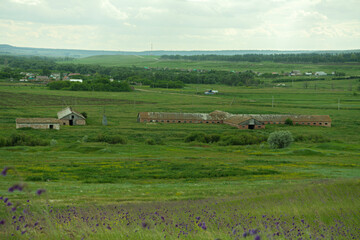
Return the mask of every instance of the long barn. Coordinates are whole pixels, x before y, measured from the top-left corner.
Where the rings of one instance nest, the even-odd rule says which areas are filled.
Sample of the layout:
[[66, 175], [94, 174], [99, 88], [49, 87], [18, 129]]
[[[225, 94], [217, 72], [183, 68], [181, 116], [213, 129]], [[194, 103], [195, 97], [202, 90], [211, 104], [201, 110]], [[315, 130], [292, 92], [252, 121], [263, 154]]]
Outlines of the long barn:
[[225, 124], [234, 126], [240, 129], [264, 129], [266, 124], [284, 124], [287, 119], [292, 120], [293, 124], [313, 126], [320, 126], [331, 127], [331, 118], [327, 115], [289, 115], [267, 114], [232, 114], [220, 111], [215, 111], [209, 114], [203, 113], [177, 113], [155, 112], [139, 112], [137, 120], [139, 122], [148, 122], [171, 123], [187, 123], [210, 124]]

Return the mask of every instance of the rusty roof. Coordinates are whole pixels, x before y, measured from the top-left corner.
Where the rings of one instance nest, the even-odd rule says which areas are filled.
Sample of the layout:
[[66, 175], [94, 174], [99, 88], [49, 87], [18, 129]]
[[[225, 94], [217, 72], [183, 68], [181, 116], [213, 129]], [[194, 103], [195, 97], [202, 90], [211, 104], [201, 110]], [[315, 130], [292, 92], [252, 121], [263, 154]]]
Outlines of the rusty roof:
[[293, 121], [300, 122], [331, 122], [331, 119], [329, 115], [294, 115], [286, 114], [288, 115], [274, 114], [232, 114], [216, 110], [210, 114], [200, 113], [178, 113], [156, 112], [140, 112], [138, 116], [141, 118], [156, 120], [223, 120], [230, 123], [238, 124], [242, 122], [246, 121], [250, 119], [254, 119], [261, 122], [285, 122], [285, 120], [289, 118]]
[[30, 123], [37, 124], [58, 124], [61, 122], [58, 119], [54, 118], [17, 118], [16, 121], [16, 123], [21, 124], [32, 124]]
[[201, 113], [176, 113], [158, 112], [143, 112], [138, 114], [141, 116], [139, 117], [144, 118], [149, 118], [153, 120], [213, 120], [211, 116], [209, 114]]
[[239, 124], [248, 120], [253, 119], [252, 117], [243, 115], [235, 115], [233, 116], [232, 116], [224, 120], [224, 123]]

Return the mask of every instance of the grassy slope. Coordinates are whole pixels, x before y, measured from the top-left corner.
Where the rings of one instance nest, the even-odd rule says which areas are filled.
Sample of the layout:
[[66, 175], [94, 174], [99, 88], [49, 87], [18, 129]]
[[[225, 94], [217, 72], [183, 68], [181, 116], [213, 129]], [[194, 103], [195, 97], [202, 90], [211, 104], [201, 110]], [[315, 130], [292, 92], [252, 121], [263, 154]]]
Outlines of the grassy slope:
[[[264, 212], [278, 216], [283, 213], [329, 224], [338, 216], [347, 216], [345, 224], [359, 225], [357, 210], [360, 206], [358, 193], [360, 170], [360, 137], [358, 133], [360, 129], [360, 97], [345, 87], [341, 90], [303, 88], [301, 83], [294, 83], [293, 88], [265, 88], [261, 89], [223, 86], [189, 85], [183, 90], [151, 89], [143, 86], [133, 93], [119, 93], [52, 91], [40, 86], [0, 83], [0, 136], [9, 136], [14, 133], [24, 133], [49, 140], [56, 139], [58, 145], [43, 147], [28, 147], [24, 146], [0, 148], [0, 166], [14, 166], [18, 173], [17, 177], [12, 170], [6, 178], [0, 178], [0, 195], [20, 202], [28, 198], [37, 203], [47, 202], [54, 206], [63, 207], [68, 204], [79, 205], [86, 203], [105, 205], [132, 202], [137, 208], [137, 202], [158, 200], [163, 203], [172, 200], [181, 200], [215, 198], [226, 199], [223, 208], [214, 207], [228, 217], [226, 211], [236, 207], [245, 215], [251, 208], [253, 216], [261, 216]], [[281, 150], [270, 150], [266, 144], [250, 146], [220, 146], [216, 144], [184, 143], [184, 138], [191, 132], [200, 131], [212, 134], [234, 134], [240, 131], [225, 125], [157, 124], [142, 124], [136, 122], [136, 114], [141, 111], [207, 112], [221, 110], [233, 113], [266, 113], [327, 114], [333, 118], [333, 128], [297, 126], [293, 127], [279, 126], [267, 126], [266, 130], [250, 133], [257, 134], [268, 134], [276, 130], [290, 130], [294, 135], [305, 134], [318, 134], [330, 139], [330, 143], [295, 143], [289, 148]], [[88, 112], [88, 126], [64, 127], [59, 131], [15, 130], [15, 117], [56, 117], [56, 112], [66, 105], [72, 105], [80, 112]], [[6, 192], [9, 186], [18, 181], [19, 177], [27, 183], [29, 189], [46, 188], [48, 194], [42, 198], [34, 198], [32, 194]], [[127, 145], [83, 142], [84, 136], [95, 137], [100, 133], [122, 135], [128, 139]], [[121, 234], [128, 234], [134, 239], [140, 238], [157, 239], [162, 236], [160, 230], [149, 233], [141, 231], [133, 236], [134, 228], [130, 227], [114, 233], [101, 233], [105, 238], [114, 239]], [[214, 238], [227, 239], [226, 230], [210, 232], [206, 236], [192, 235], [193, 239]], [[218, 89], [222, 94], [215, 96], [207, 96], [194, 94], [211, 88]], [[50, 231], [48, 238], [58, 238], [67, 226], [63, 225], [58, 230]], [[163, 140], [163, 145], [146, 145], [146, 139]], [[100, 126], [104, 109], [108, 118], [109, 126]], [[192, 208], [197, 209], [197, 203], [187, 202]], [[341, 109], [337, 110], [338, 99], [341, 99]], [[336, 81], [338, 88], [345, 84], [340, 81]], [[275, 107], [271, 106], [272, 95], [275, 100]], [[0, 208], [0, 213], [4, 214], [4, 208]], [[327, 80], [322, 84], [332, 84]]]
[[[216, 96], [193, 95], [199, 85], [190, 85], [186, 90], [155, 90], [144, 88], [133, 93], [92, 93], [91, 98], [87, 92], [50, 91], [40, 87], [1, 87], [3, 94], [0, 124], [2, 136], [8, 136], [15, 132], [21, 132], [48, 139], [56, 139], [59, 145], [51, 147], [15, 147], [1, 148], [1, 165], [15, 165], [23, 178], [29, 180], [36, 175], [55, 180], [46, 183], [47, 189], [63, 189], [55, 194], [53, 198], [73, 201], [68, 196], [80, 182], [84, 192], [73, 195], [75, 199], [95, 199], [104, 202], [102, 191], [107, 182], [122, 186], [111, 195], [110, 199], [123, 200], [152, 200], [158, 198], [160, 192], [161, 199], [185, 199], [211, 196], [215, 188], [218, 196], [232, 195], [245, 188], [237, 186], [237, 182], [251, 182], [257, 186], [263, 182], [272, 183], [319, 178], [351, 178], [359, 175], [358, 150], [360, 140], [358, 134], [360, 124], [359, 119], [359, 97], [346, 92], [276, 89], [249, 89], [218, 86], [225, 94]], [[237, 113], [284, 113], [307, 114], [329, 114], [333, 119], [333, 128], [269, 126], [263, 133], [267, 134], [276, 130], [291, 130], [295, 135], [304, 133], [324, 135], [333, 141], [329, 143], [297, 143], [288, 149], [273, 151], [265, 145], [224, 147], [213, 144], [185, 144], [183, 140], [189, 132], [202, 131], [207, 133], [232, 134], [237, 130], [225, 125], [201, 125], [181, 124], [177, 125], [149, 124], [136, 123], [137, 112], [144, 111], [199, 112], [210, 112], [217, 109]], [[19, 131], [14, 129], [14, 118], [19, 117], [55, 117], [56, 112], [63, 107], [63, 101], [75, 105], [78, 111], [86, 111], [89, 117], [87, 126], [77, 127], [64, 127], [59, 131]], [[113, 145], [81, 141], [84, 136], [92, 138], [103, 132], [124, 135], [128, 140], [127, 145]], [[162, 139], [165, 145], [146, 145], [145, 139]], [[106, 127], [100, 125], [104, 108], [110, 125]], [[337, 111], [337, 98], [342, 98], [346, 109]], [[271, 108], [271, 96], [275, 96], [275, 107]], [[255, 174], [264, 170], [275, 170], [267, 174]], [[229, 180], [231, 184], [219, 187]], [[45, 183], [35, 182], [31, 184], [40, 185]], [[229, 167], [236, 172], [229, 172]], [[134, 190], [123, 190], [129, 187]], [[150, 189], [144, 193], [144, 188]]]

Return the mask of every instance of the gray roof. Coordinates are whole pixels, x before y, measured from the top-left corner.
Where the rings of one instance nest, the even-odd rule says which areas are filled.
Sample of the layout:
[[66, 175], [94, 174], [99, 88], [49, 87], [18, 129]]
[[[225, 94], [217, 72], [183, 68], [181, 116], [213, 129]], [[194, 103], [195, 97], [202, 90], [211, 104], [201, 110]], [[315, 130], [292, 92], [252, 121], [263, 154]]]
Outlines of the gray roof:
[[57, 113], [58, 119], [61, 119], [71, 114], [75, 114], [80, 117], [84, 119], [86, 118], [81, 114], [74, 111], [73, 111], [71, 107], [67, 107]]
[[58, 119], [54, 118], [17, 118], [16, 121], [17, 124], [58, 124], [61, 122]]

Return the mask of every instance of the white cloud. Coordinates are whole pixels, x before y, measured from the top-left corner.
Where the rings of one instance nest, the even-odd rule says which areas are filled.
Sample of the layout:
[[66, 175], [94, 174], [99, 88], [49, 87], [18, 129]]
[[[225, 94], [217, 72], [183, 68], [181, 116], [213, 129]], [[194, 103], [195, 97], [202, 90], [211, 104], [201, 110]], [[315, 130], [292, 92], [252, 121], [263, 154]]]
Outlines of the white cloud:
[[101, 0], [101, 6], [109, 15], [109, 17], [114, 18], [119, 20], [123, 20], [128, 18], [128, 15], [124, 12], [122, 11], [118, 8], [109, 0]]
[[18, 3], [18, 4], [33, 5], [37, 5], [41, 3], [41, 0], [11, 0], [11, 2]]
[[295, 49], [311, 49], [325, 46], [330, 49], [360, 48], [360, 24], [358, 0], [250, 0], [144, 0], [128, 1], [123, 0], [0, 0], [0, 43], [6, 43], [21, 46], [28, 46], [62, 48], [137, 50], [147, 50], [150, 41], [159, 49], [274, 49], [278, 48]]

